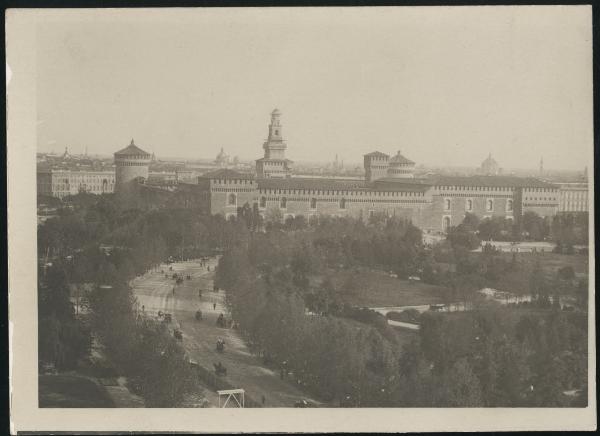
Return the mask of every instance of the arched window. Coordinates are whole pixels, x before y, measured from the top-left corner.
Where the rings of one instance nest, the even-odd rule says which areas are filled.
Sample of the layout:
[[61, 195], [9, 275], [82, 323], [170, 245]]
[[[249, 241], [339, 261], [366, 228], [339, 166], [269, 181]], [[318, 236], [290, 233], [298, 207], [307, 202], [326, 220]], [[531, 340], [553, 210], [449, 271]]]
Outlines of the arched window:
[[264, 196], [263, 195], [260, 199], [260, 206], [261, 208], [265, 208], [266, 206], [266, 197]]
[[508, 198], [507, 203], [506, 210], [510, 212], [513, 211], [513, 200], [509, 199]]
[[311, 198], [310, 203], [310, 208], [312, 209], [316, 209], [317, 205], [317, 199], [315, 198]]
[[467, 199], [466, 202], [466, 210], [468, 211], [472, 211], [473, 209], [473, 201], [471, 199]]
[[339, 202], [339, 205], [340, 209], [345, 209], [346, 207], [346, 201], [343, 197]]
[[237, 205], [236, 204], [236, 195], [232, 193], [228, 195], [228, 205], [233, 206]]
[[451, 199], [448, 199], [448, 198], [444, 200], [444, 210], [449, 211], [451, 208]]
[[280, 208], [285, 209], [287, 206], [287, 201], [286, 197], [282, 197], [280, 201]]
[[486, 210], [489, 211], [493, 211], [493, 199], [488, 199], [486, 203]]
[[277, 130], [275, 130], [275, 135], [279, 135], [279, 131]]
[[446, 232], [447, 232], [450, 227], [451, 223], [450, 218], [449, 216], [445, 216], [443, 219], [443, 231]]

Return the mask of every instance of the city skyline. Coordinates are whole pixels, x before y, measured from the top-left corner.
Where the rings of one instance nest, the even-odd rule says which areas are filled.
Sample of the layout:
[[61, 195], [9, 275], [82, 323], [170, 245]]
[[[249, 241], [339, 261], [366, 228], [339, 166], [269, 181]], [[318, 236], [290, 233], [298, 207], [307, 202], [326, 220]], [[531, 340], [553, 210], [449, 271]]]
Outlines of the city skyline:
[[[152, 154], [193, 159], [209, 157], [221, 147], [244, 160], [257, 159], [256, 151], [267, 135], [268, 115], [274, 107], [280, 108], [289, 159], [306, 162], [327, 149], [327, 155], [343, 155], [348, 163], [361, 160], [363, 154], [373, 149], [392, 154], [399, 149], [417, 163], [429, 166], [478, 166], [490, 151], [505, 168], [535, 168], [543, 155], [546, 168], [580, 170], [587, 164], [593, 138], [591, 127], [591, 70], [585, 67], [592, 58], [585, 45], [585, 14], [576, 9], [546, 8], [509, 8], [488, 14], [484, 7], [445, 14], [443, 27], [423, 8], [392, 9], [368, 35], [356, 30], [367, 28], [371, 11], [343, 10], [343, 20], [323, 20], [312, 10], [289, 17], [284, 10], [245, 10], [228, 17], [205, 10], [188, 11], [186, 19], [177, 14], [177, 27], [167, 15], [157, 19], [124, 14], [115, 20], [97, 19], [40, 26], [38, 37], [38, 151], [47, 152], [65, 147], [87, 149], [89, 154], [109, 154], [126, 145], [131, 137]], [[551, 35], [555, 25], [562, 25], [560, 35]]]

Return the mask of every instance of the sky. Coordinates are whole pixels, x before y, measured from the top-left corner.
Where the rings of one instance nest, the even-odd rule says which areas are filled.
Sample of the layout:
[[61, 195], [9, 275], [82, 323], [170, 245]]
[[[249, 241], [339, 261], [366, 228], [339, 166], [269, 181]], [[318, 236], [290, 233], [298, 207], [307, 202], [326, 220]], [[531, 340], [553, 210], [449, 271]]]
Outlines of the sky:
[[158, 157], [211, 158], [222, 148], [231, 155], [246, 159], [261, 158], [272, 109], [281, 109], [284, 139], [288, 142], [287, 158], [298, 161], [332, 161], [337, 154], [347, 162], [361, 162], [363, 154], [376, 150], [394, 155], [398, 150], [418, 164], [476, 166], [491, 153], [503, 168], [536, 168], [542, 155], [546, 169], [581, 169], [588, 164], [593, 143], [592, 88], [591, 8], [554, 6], [549, 7], [331, 8], [166, 9], [145, 13], [141, 11], [75, 11], [48, 19], [37, 28], [37, 77], [38, 151], [62, 152], [67, 145], [72, 153], [111, 154], [129, 144], [130, 140]]

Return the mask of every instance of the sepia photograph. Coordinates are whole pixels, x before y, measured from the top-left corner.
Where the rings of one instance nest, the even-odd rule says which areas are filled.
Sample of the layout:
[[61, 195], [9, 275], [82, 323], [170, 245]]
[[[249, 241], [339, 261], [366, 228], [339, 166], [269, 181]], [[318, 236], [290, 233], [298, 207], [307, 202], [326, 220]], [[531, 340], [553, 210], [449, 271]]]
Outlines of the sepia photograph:
[[[215, 422], [212, 431], [231, 429], [215, 409], [282, 409], [335, 421], [356, 413], [398, 413], [404, 421], [418, 420], [425, 429], [445, 413], [466, 415], [447, 429], [470, 430], [469, 412], [498, 430], [526, 428], [509, 413], [532, 417], [531, 429], [547, 429], [545, 416], [566, 417], [552, 430], [579, 428], [565, 418], [580, 413], [579, 425], [595, 428], [594, 245], [593, 217], [594, 143], [592, 95], [592, 13], [586, 5], [539, 7], [237, 8], [62, 10], [7, 11], [8, 173], [12, 381], [13, 405], [32, 408], [46, 420], [42, 429], [19, 420], [19, 430], [60, 430], [62, 417], [84, 412], [104, 426], [110, 417], [151, 416], [146, 425], [177, 408]], [[377, 431], [401, 431], [397, 419]], [[133, 409], [155, 409], [143, 416]]]

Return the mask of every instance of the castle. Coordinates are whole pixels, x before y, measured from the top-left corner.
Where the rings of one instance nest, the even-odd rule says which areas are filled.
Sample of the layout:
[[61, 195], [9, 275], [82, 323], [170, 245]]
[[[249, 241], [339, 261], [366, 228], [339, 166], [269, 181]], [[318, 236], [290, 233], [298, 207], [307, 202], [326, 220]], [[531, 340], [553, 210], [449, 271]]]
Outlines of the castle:
[[[461, 223], [467, 213], [473, 213], [481, 219], [499, 217], [518, 222], [525, 212], [532, 211], [543, 217], [553, 216], [560, 212], [588, 212], [587, 182], [571, 183], [551, 183], [532, 177], [499, 176], [497, 165], [490, 155], [482, 165], [482, 174], [474, 176], [415, 176], [415, 163], [398, 151], [393, 157], [378, 150], [364, 155], [365, 179], [317, 178], [297, 177], [292, 175], [292, 161], [286, 158], [287, 144], [283, 137], [282, 113], [276, 108], [271, 114], [267, 140], [263, 143], [264, 156], [256, 160], [256, 172], [251, 174], [224, 168], [199, 176], [195, 181], [180, 182], [167, 191], [151, 186], [135, 183], [141, 188], [140, 197], [144, 202], [161, 197], [165, 204], [196, 209], [202, 213], [220, 214], [228, 219], [238, 214], [238, 208], [247, 204], [252, 208], [256, 207], [263, 217], [285, 219], [302, 215], [309, 221], [325, 215], [342, 217], [346, 216], [367, 220], [376, 214], [408, 220], [428, 233], [442, 233]], [[115, 191], [120, 192], [127, 184], [147, 179], [151, 155], [135, 145], [133, 139], [129, 146], [114, 154], [116, 169]]]
[[264, 156], [256, 161], [256, 174], [247, 174], [227, 169], [222, 169], [200, 176], [196, 184], [181, 184], [178, 189], [186, 207], [194, 207], [212, 214], [221, 214], [227, 218], [237, 215], [237, 208], [247, 204], [252, 207], [256, 206], [263, 217], [278, 216], [284, 219], [301, 215], [310, 220], [323, 215], [366, 219], [377, 214], [405, 219], [428, 232], [445, 232], [448, 228], [460, 224], [468, 211], [481, 218], [498, 217], [518, 221], [525, 212], [532, 211], [543, 217], [555, 215], [559, 209], [560, 187], [534, 178], [487, 175], [463, 177], [450, 176], [414, 177], [415, 163], [398, 152], [393, 156], [377, 151], [364, 155], [365, 180], [333, 178], [329, 179], [292, 177], [292, 161], [285, 157], [287, 145], [284, 139], [280, 111], [275, 109], [271, 114], [267, 140], [263, 144]]

